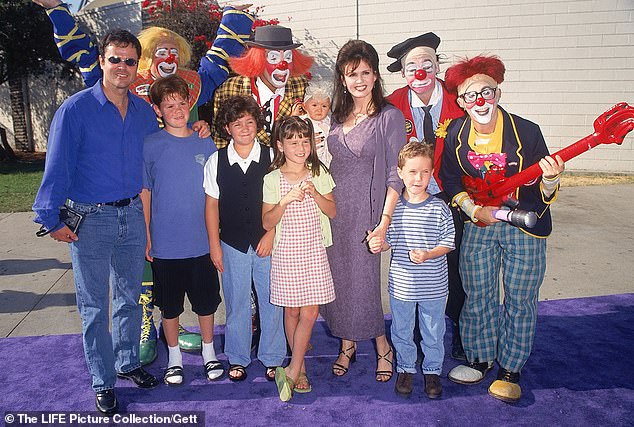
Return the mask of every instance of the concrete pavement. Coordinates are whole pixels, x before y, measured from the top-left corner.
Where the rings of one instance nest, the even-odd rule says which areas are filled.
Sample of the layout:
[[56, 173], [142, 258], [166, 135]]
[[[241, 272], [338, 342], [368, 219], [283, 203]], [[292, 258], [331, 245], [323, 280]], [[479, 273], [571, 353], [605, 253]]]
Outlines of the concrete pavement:
[[[540, 296], [541, 300], [581, 297], [634, 292], [634, 233], [632, 207], [634, 196], [634, 185], [613, 185], [564, 188], [553, 208], [554, 230], [548, 241], [548, 268]], [[66, 245], [58, 243], [47, 237], [39, 239], [35, 237], [36, 226], [32, 221], [32, 213], [0, 213], [0, 336], [5, 337], [81, 333], [81, 324], [75, 304], [75, 297], [69, 253]], [[185, 325], [196, 325], [195, 317], [188, 309], [181, 319]], [[384, 254], [383, 283], [385, 292], [388, 256]], [[221, 305], [216, 317], [218, 323], [224, 323], [224, 305]], [[384, 297], [384, 309], [389, 312], [388, 299]]]

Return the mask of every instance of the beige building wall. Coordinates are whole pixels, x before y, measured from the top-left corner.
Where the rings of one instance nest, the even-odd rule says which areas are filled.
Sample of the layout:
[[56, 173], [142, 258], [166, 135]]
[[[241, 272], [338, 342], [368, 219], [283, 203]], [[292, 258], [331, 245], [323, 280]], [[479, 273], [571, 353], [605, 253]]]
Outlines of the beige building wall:
[[[510, 111], [540, 124], [551, 153], [593, 132], [592, 123], [598, 115], [616, 103], [624, 101], [634, 106], [634, 0], [484, 0], [479, 2], [403, 0], [321, 0], [317, 1], [281, 0], [253, 3], [264, 7], [264, 18], [279, 18], [281, 24], [291, 27], [295, 35], [316, 58], [317, 64], [314, 74], [330, 77], [333, 62], [339, 47], [348, 40], [357, 36], [373, 44], [379, 52], [382, 72], [388, 93], [403, 85], [404, 81], [399, 74], [390, 75], [385, 68], [390, 62], [385, 54], [391, 46], [409, 37], [429, 31], [436, 32], [442, 39], [439, 52], [446, 56], [445, 69], [459, 57], [481, 53], [498, 54], [507, 66], [506, 81], [500, 86], [503, 92], [501, 105]], [[634, 131], [622, 145], [600, 146], [568, 162], [568, 169], [634, 173]]]

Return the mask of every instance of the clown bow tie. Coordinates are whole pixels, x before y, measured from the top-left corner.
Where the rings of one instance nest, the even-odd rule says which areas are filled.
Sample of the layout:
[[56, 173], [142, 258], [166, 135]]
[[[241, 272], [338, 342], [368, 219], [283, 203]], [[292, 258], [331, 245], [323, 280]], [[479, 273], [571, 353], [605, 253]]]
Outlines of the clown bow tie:
[[505, 167], [506, 163], [506, 153], [477, 154], [473, 151], [469, 151], [467, 155], [468, 160], [476, 169], [480, 169], [486, 161], [490, 162], [501, 168]]

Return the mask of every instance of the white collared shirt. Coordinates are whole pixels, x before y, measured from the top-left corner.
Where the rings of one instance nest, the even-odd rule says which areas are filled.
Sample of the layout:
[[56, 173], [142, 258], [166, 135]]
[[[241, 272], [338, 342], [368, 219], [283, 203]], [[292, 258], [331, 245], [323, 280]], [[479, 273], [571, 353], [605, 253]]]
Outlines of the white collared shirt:
[[[261, 147], [258, 139], [256, 138], [255, 142], [249, 154], [246, 158], [242, 158], [237, 152], [234, 146], [234, 142], [232, 139], [227, 148], [227, 156], [229, 164], [233, 165], [237, 163], [245, 175], [252, 162], [258, 163], [261, 152]], [[217, 181], [218, 161], [218, 152], [214, 152], [209, 158], [204, 168], [204, 179], [203, 184], [206, 194], [218, 200], [220, 191]], [[270, 158], [273, 159], [273, 150], [269, 148], [270, 152]]]
[[[273, 92], [263, 81], [259, 76], [256, 80], [256, 86], [259, 94], [259, 98], [260, 106], [261, 107], [268, 101], [275, 97], [280, 96], [280, 101], [284, 98], [285, 90], [285, 86], [278, 88]], [[275, 112], [271, 107], [271, 111], [274, 115], [272, 119], [274, 123], [276, 116]]]
[[438, 103], [441, 98], [442, 94], [442, 85], [436, 78], [435, 82], [435, 86], [429, 102], [430, 103], [426, 104], [414, 93], [411, 94], [411, 107], [415, 108], [418, 107], [422, 107], [430, 105], [434, 105]]

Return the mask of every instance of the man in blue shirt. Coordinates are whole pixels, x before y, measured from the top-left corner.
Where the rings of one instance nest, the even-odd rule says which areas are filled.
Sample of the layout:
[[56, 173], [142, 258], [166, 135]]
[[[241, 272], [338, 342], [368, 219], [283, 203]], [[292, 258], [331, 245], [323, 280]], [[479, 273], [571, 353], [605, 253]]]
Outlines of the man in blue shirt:
[[[142, 188], [143, 142], [146, 135], [158, 131], [156, 116], [148, 103], [127, 90], [136, 77], [141, 47], [135, 36], [123, 29], [107, 32], [100, 45], [99, 62], [104, 74], [99, 83], [68, 98], [57, 111], [51, 124], [44, 177], [33, 207], [36, 222], [41, 224], [55, 240], [69, 243], [74, 275], [78, 308], [82, 319], [84, 350], [96, 397], [96, 408], [109, 415], [119, 410], [114, 390], [117, 377], [132, 380], [141, 388], [155, 387], [159, 382], [139, 366], [139, 334], [143, 309], [138, 303], [140, 294], [146, 244], [146, 236], [142, 206], [138, 195]], [[77, 236], [60, 220], [60, 207], [64, 204], [85, 215]], [[109, 331], [109, 283], [112, 283], [112, 336]]]

